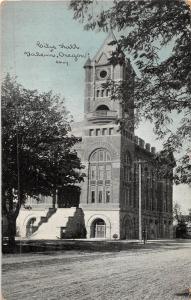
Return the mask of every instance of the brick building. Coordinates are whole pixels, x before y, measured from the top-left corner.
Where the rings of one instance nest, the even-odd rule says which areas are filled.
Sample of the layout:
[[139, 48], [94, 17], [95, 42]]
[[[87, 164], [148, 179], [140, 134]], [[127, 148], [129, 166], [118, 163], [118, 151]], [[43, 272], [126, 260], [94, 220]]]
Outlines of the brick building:
[[[128, 99], [126, 106], [121, 104], [119, 100], [111, 100], [111, 92], [109, 88], [103, 88], [103, 84], [109, 79], [115, 81], [128, 80], [128, 82], [133, 82], [135, 76], [129, 60], [125, 58], [121, 64], [112, 65], [108, 60], [111, 56], [112, 51], [115, 51], [115, 45], [108, 45], [116, 37], [111, 33], [107, 38], [93, 59], [88, 58], [84, 66], [85, 78], [84, 121], [80, 124], [76, 124], [77, 129], [82, 127], [82, 142], [75, 147], [85, 167], [86, 178], [81, 187], [80, 203], [78, 208], [83, 216], [83, 220], [87, 233], [87, 238], [101, 238], [112, 239], [114, 234], [121, 239], [133, 239], [138, 238], [139, 218], [139, 170], [137, 162], [142, 160], [141, 168], [142, 178], [141, 182], [142, 214], [142, 228], [147, 231], [147, 237], [151, 239], [160, 238], [168, 238], [172, 237], [172, 183], [170, 179], [160, 178], [156, 175], [153, 159], [155, 152], [155, 148], [146, 143], [140, 138], [134, 135], [134, 111], [132, 107], [133, 99]], [[30, 204], [32, 208], [29, 212], [31, 216], [30, 218], [26, 216], [27, 210], [22, 210], [20, 215], [24, 215], [17, 221], [20, 228], [24, 226], [33, 218], [32, 227], [36, 221], [36, 239], [40, 230], [39, 221], [42, 215], [37, 205], [32, 201]], [[67, 229], [67, 222], [70, 208], [66, 209], [62, 208], [62, 213], [65, 220], [64, 224], [60, 223], [54, 226], [60, 227], [57, 233], [58, 236], [61, 227], [65, 232]], [[127, 121], [126, 125], [120, 131], [118, 120], [125, 117]], [[41, 209], [49, 206], [50, 202], [46, 200], [41, 203]], [[44, 226], [44, 231], [41, 231], [41, 238], [46, 230], [46, 226]], [[38, 217], [35, 217], [35, 208], [37, 213]], [[21, 235], [25, 235], [26, 231], [24, 230]], [[25, 215], [25, 223], [22, 221]]]

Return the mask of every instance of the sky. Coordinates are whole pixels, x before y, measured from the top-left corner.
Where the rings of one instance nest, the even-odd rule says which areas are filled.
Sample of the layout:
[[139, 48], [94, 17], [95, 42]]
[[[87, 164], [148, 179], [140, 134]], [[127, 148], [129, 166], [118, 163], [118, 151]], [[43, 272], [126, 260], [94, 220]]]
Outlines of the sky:
[[[73, 12], [69, 10], [65, 1], [20, 1], [12, 2], [10, 1], [1, 3], [1, 20], [2, 24], [1, 29], [1, 68], [3, 76], [8, 72], [12, 75], [16, 75], [18, 82], [28, 89], [37, 89], [38, 91], [45, 92], [51, 90], [65, 98], [65, 103], [67, 108], [72, 114], [75, 121], [79, 121], [83, 119], [84, 85], [84, 71], [83, 66], [88, 56], [93, 57], [107, 36], [105, 32], [85, 31], [82, 24], [73, 19]], [[187, 186], [175, 186], [173, 200], [181, 205], [183, 212], [187, 212], [187, 208], [191, 208], [191, 189]], [[137, 134], [159, 150], [161, 147], [161, 142], [157, 140], [152, 131], [152, 124], [146, 123], [142, 123], [136, 132]], [[161, 50], [161, 59], [168, 55], [170, 49]]]

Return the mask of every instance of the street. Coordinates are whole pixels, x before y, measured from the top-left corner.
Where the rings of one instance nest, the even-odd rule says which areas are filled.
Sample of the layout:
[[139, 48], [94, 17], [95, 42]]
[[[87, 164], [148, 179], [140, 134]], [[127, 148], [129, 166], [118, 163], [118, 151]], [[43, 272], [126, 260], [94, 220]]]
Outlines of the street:
[[130, 299], [135, 300], [146, 299], [157, 300], [188, 299], [187, 288], [191, 287], [191, 242], [180, 243], [164, 244], [164, 246], [156, 249], [136, 249], [118, 252], [89, 252], [72, 251], [37, 254], [29, 254], [3, 255], [2, 274], [2, 289], [3, 297], [8, 300], [27, 300], [31, 299], [46, 300], [60, 299], [83, 300], [125, 300]]

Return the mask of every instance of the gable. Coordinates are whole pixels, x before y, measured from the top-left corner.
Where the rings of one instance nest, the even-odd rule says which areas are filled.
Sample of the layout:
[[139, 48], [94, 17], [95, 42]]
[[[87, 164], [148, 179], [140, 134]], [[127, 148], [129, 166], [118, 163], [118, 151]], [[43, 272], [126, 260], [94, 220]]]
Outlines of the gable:
[[[109, 35], [106, 38], [102, 45], [97, 52], [93, 59], [93, 61], [94, 61], [98, 62], [99, 61], [99, 62], [99, 64], [103, 63], [101, 62], [98, 60], [103, 59], [102, 55], [104, 54], [105, 55], [104, 58], [108, 58], [111, 56], [112, 52], [116, 50], [116, 44], [112, 45], [109, 44], [113, 41], [116, 41], [116, 39], [112, 31], [111, 31]], [[109, 61], [105, 62], [108, 63], [108, 62]]]
[[97, 62], [97, 64], [103, 65], [108, 64], [108, 58], [105, 53], [102, 53], [98, 59]]

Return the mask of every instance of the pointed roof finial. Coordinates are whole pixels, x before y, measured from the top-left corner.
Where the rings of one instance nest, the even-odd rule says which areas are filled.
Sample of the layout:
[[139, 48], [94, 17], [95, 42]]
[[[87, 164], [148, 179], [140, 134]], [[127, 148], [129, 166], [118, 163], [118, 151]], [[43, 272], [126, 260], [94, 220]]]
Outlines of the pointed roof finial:
[[107, 39], [109, 39], [113, 38], [113, 40], [117, 41], [117, 40], [113, 32], [113, 30], [111, 26], [111, 23], [110, 26], [110, 30], [109, 28]]
[[84, 65], [84, 67], [92, 66], [91, 65], [91, 61], [89, 53], [88, 52], [88, 57]]

